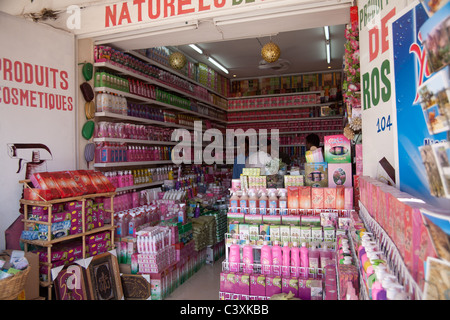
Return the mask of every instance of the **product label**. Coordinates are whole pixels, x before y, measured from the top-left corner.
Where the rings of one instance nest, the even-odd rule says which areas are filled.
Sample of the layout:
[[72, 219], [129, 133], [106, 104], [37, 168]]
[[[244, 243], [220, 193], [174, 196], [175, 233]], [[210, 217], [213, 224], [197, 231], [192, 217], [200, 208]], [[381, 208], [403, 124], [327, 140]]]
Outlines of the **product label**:
[[280, 213], [282, 215], [286, 215], [287, 213], [287, 201], [279, 201]]
[[230, 212], [235, 213], [237, 213], [238, 201], [239, 200], [231, 200], [230, 203], [231, 209], [230, 207]]
[[240, 203], [241, 212], [248, 213], [247, 200], [241, 200]]

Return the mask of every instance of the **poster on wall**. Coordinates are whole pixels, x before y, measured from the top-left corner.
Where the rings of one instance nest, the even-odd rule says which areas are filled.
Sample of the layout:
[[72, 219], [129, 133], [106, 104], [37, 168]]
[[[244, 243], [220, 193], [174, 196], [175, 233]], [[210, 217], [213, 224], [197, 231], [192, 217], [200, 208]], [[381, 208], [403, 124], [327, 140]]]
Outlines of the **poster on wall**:
[[[0, 174], [0, 201], [2, 205], [0, 211], [0, 234], [4, 234], [5, 230], [19, 217], [20, 201], [23, 185], [18, 183], [34, 171], [55, 171], [76, 169], [75, 100], [75, 42], [74, 35], [0, 12], [0, 84], [0, 161], [2, 168]], [[6, 248], [5, 237], [0, 237], [0, 249]]]
[[394, 172], [398, 166], [396, 160], [396, 148], [395, 137], [396, 125], [395, 102], [393, 95], [393, 86], [394, 76], [391, 56], [392, 46], [391, 34], [388, 27], [394, 16], [406, 6], [408, 1], [404, 0], [392, 1], [377, 1], [365, 0], [358, 2], [358, 18], [359, 24], [361, 89], [362, 123], [362, 135], [364, 143], [368, 147], [363, 149], [363, 174], [367, 175], [389, 184], [397, 185]]
[[398, 170], [397, 175], [398, 185], [401, 190], [419, 198], [434, 206], [446, 209], [450, 208], [450, 174], [448, 133], [450, 128], [450, 106], [448, 98], [450, 93], [449, 54], [449, 39], [450, 3], [433, 10], [429, 7], [431, 0], [413, 4], [401, 12], [393, 19], [391, 27], [393, 50], [392, 49], [393, 71], [395, 75], [394, 90], [396, 105], [398, 157]]

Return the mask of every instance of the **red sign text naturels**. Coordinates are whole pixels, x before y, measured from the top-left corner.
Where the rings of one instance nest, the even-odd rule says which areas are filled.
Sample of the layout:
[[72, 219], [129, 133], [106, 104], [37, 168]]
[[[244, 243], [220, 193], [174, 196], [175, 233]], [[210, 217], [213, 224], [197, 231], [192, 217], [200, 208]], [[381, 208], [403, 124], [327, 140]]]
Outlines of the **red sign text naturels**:
[[[49, 92], [49, 90], [67, 91], [69, 88], [69, 75], [67, 71], [54, 68], [6, 58], [0, 58], [0, 79], [4, 84], [10, 82], [12, 86], [2, 85], [0, 88], [0, 103], [7, 105], [29, 107], [52, 110], [69, 111], [73, 111], [73, 97]], [[19, 86], [29, 85], [30, 89], [17, 88], [14, 84], [22, 84]], [[37, 87], [41, 87], [43, 91], [36, 90]]]
[[228, 7], [229, 8], [239, 5], [265, 1], [263, 0], [132, 0], [105, 6], [105, 28], [135, 23], [185, 15], [185, 14], [200, 13]]

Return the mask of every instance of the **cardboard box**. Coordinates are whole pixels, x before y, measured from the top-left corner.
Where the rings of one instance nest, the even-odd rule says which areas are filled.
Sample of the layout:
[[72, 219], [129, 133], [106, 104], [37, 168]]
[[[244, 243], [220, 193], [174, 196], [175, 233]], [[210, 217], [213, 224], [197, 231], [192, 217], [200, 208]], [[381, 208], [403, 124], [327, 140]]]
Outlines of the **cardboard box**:
[[328, 186], [330, 187], [343, 186], [348, 187], [352, 187], [352, 163], [328, 163]]
[[305, 163], [305, 185], [313, 187], [328, 187], [328, 164], [325, 162], [317, 162], [315, 163]]
[[324, 151], [325, 161], [328, 163], [351, 163], [351, 145], [349, 140], [343, 135], [331, 135], [324, 137]]

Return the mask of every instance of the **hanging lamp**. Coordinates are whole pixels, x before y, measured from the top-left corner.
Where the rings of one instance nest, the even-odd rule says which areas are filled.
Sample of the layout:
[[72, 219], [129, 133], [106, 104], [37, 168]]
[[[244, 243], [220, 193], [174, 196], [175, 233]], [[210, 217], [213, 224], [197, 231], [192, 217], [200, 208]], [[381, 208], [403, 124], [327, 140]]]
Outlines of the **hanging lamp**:
[[173, 52], [169, 57], [169, 63], [171, 67], [178, 70], [183, 68], [185, 65], [187, 61], [186, 57], [180, 52]]
[[262, 57], [266, 62], [271, 63], [272, 63], [278, 60], [280, 56], [281, 52], [279, 46], [271, 41], [262, 47], [261, 52]]

